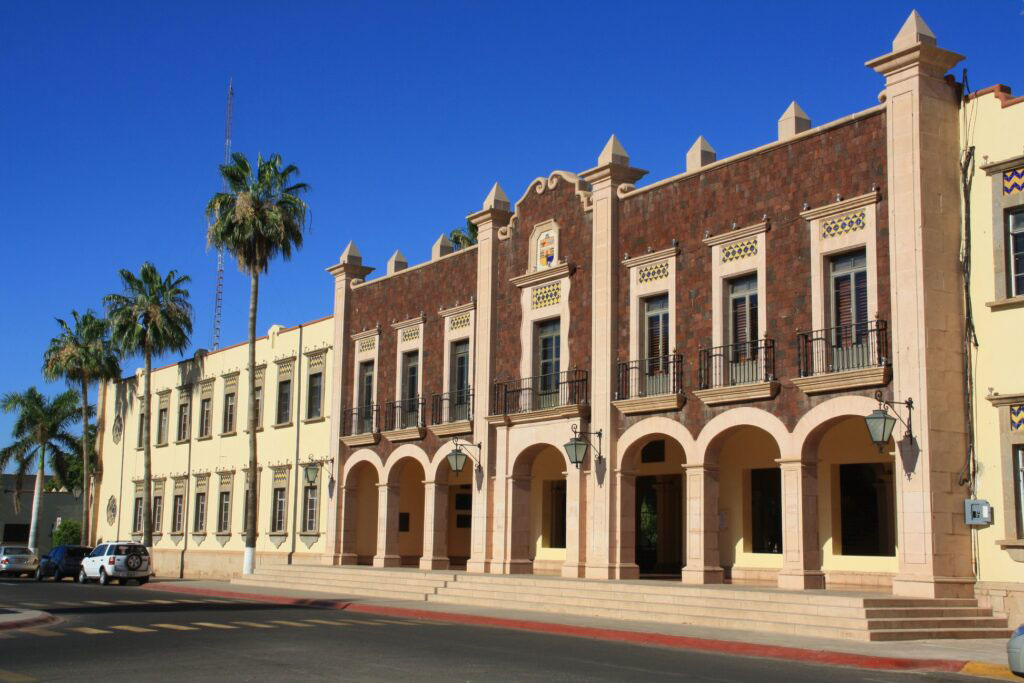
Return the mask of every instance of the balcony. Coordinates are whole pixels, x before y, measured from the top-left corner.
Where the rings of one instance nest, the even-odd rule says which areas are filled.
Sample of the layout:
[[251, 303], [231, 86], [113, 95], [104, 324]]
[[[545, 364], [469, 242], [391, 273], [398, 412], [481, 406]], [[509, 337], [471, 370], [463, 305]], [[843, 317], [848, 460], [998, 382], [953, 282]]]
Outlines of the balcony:
[[870, 321], [808, 332], [798, 334], [799, 377], [793, 380], [793, 384], [808, 394], [815, 394], [887, 385], [891, 378], [891, 368], [888, 347], [887, 320]]
[[693, 393], [707, 405], [712, 405], [770, 399], [778, 393], [779, 385], [775, 373], [775, 347], [773, 339], [765, 338], [754, 341], [700, 349], [699, 366], [699, 389]]
[[425, 434], [424, 401], [420, 396], [413, 398], [386, 402], [383, 411], [383, 436], [392, 442], [413, 440], [422, 438]]
[[471, 389], [467, 388], [459, 390], [432, 395], [431, 418], [431, 432], [440, 437], [468, 434], [472, 432], [472, 413], [473, 393]]
[[683, 358], [679, 353], [619, 363], [617, 374], [617, 389], [613, 404], [624, 414], [638, 414], [679, 410], [685, 402], [683, 383]]
[[341, 441], [349, 447], [376, 444], [380, 437], [380, 415], [379, 404], [369, 404], [344, 410], [342, 414], [342, 430]]
[[574, 369], [561, 372], [495, 383], [493, 389], [489, 422], [494, 423], [517, 424], [553, 419], [579, 417], [589, 414], [588, 371]]

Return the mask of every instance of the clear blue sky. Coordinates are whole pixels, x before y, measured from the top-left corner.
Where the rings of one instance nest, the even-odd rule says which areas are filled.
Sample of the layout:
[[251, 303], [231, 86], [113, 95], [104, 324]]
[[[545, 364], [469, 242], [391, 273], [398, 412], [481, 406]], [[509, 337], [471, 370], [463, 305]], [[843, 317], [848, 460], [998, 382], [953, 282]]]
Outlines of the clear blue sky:
[[[498, 179], [514, 202], [532, 179], [556, 169], [581, 170], [592, 166], [610, 133], [616, 133], [649, 182], [682, 171], [686, 151], [698, 134], [706, 135], [721, 158], [774, 140], [778, 115], [796, 98], [816, 125], [873, 106], [884, 83], [862, 63], [885, 52], [911, 9], [917, 7], [945, 47], [964, 54], [974, 90], [1001, 81], [1024, 93], [1024, 62], [1020, 58], [1024, 3], [1020, 0], [973, 2], [530, 2], [466, 2], [171, 2], [155, 3], [6, 2], [0, 8], [0, 217], [4, 239], [0, 253], [1, 393], [37, 385], [56, 393], [63, 384], [45, 385], [40, 374], [41, 354], [56, 328], [53, 318], [100, 304], [103, 295], [119, 288], [118, 268], [137, 269], [145, 259], [191, 275], [195, 318], [194, 347], [210, 346], [216, 256], [205, 249], [203, 207], [219, 184], [217, 171], [223, 152], [225, 94], [229, 76], [235, 83], [234, 149], [249, 154], [280, 152], [311, 185], [312, 228], [303, 250], [289, 263], [276, 262], [262, 284], [258, 330], [315, 319], [331, 312], [331, 281], [324, 271], [354, 237], [367, 263], [381, 270], [392, 250], [400, 248], [412, 264], [425, 260], [438, 234], [461, 225]], [[226, 277], [222, 343], [243, 341], [246, 333], [247, 283], [229, 262]], [[12, 418], [0, 415], [0, 445], [7, 443]], [[123, 367], [130, 374], [140, 362], [131, 359]]]

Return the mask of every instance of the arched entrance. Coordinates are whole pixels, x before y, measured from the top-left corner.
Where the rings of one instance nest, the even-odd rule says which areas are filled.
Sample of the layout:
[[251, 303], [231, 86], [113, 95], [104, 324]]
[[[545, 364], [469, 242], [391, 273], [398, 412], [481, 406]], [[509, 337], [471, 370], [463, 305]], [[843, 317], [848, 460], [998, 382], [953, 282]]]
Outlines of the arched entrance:
[[566, 560], [567, 534], [567, 462], [560, 449], [548, 444], [539, 444], [525, 450], [516, 458], [510, 480], [510, 573], [527, 573], [559, 575]]
[[[685, 558], [685, 487], [683, 466], [686, 460], [683, 448], [676, 440], [664, 434], [654, 433], [630, 446], [623, 455], [620, 491], [620, 510], [623, 548], [621, 578], [649, 577], [678, 579]], [[631, 571], [630, 564], [637, 568]]]
[[362, 461], [354, 464], [347, 472], [343, 491], [342, 544], [342, 563], [371, 565], [377, 550], [378, 504], [378, 470], [370, 461]]
[[[382, 565], [419, 566], [424, 547], [424, 486], [425, 476], [424, 469], [418, 460], [412, 457], [404, 457], [395, 462], [389, 469], [386, 489], [387, 513], [384, 520], [387, 539], [383, 547], [378, 543], [378, 556], [375, 560], [375, 564]], [[380, 562], [380, 557], [384, 557], [384, 562]], [[397, 563], [394, 559], [397, 554]]]
[[437, 452], [432, 467], [432, 479], [426, 482], [424, 488], [425, 501], [424, 510], [424, 541], [423, 554], [419, 565], [421, 569], [465, 568], [471, 552], [471, 537], [474, 467], [470, 462], [457, 474], [452, 473], [446, 458], [450, 445]]

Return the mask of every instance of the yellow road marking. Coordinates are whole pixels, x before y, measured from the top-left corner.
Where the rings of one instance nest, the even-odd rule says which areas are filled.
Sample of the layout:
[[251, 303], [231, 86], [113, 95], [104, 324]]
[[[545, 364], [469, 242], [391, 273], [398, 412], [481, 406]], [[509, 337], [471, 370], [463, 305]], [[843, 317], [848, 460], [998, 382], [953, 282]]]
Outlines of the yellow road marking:
[[303, 621], [308, 623], [328, 625], [350, 625], [349, 622], [338, 620], [309, 619], [304, 619]]
[[84, 601], [88, 604], [103, 606], [112, 606], [116, 603], [106, 601], [94, 600]]
[[65, 635], [64, 633], [43, 628], [25, 628], [27, 629], [22, 629], [25, 633], [29, 633], [35, 635], [46, 637], [52, 637]]
[[311, 625], [298, 622], [294, 621], [282, 620], [269, 620], [269, 623], [277, 624], [281, 625], [297, 627], [311, 627]]
[[1007, 680], [1020, 681], [1006, 666], [977, 661], [969, 661], [960, 671], [961, 674]]
[[194, 625], [204, 627], [222, 629], [235, 629], [238, 627], [227, 624], [224, 624], [208, 622], [192, 622]]
[[26, 683], [37, 680], [28, 676], [5, 670], [0, 669], [0, 681], [7, 683]]
[[131, 632], [136, 633], [142, 633], [155, 632], [155, 629], [146, 628], [132, 625], [119, 625], [117, 626], [112, 626], [111, 628], [123, 631]]
[[159, 623], [149, 625], [154, 627], [181, 631], [200, 630], [194, 626], [190, 626], [179, 624]]
[[277, 628], [274, 626], [262, 623], [245, 621], [235, 621], [231, 623], [249, 627], [258, 628]]
[[90, 627], [70, 627], [69, 629], [77, 632], [89, 635], [110, 634], [111, 632], [107, 630], [94, 628]]

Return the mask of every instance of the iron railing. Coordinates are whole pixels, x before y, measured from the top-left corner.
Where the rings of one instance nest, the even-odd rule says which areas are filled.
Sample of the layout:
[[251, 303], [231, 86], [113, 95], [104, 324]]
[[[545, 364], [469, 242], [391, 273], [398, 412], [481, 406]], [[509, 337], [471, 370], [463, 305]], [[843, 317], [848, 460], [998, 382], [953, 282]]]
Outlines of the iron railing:
[[765, 338], [754, 341], [700, 349], [699, 364], [699, 381], [701, 389], [705, 389], [770, 381], [775, 379], [775, 347], [773, 339]]
[[863, 368], [888, 366], [890, 362], [888, 347], [887, 320], [874, 320], [866, 322], [822, 329], [798, 334], [798, 348], [799, 376], [803, 377]]
[[342, 417], [342, 436], [350, 436], [354, 435], [379, 432], [379, 406], [374, 403], [344, 410]]
[[491, 408], [491, 415], [514, 414], [524, 413], [557, 407], [584, 404], [588, 403], [588, 371], [574, 369], [561, 372], [495, 383], [493, 389]]
[[473, 393], [470, 388], [432, 395], [431, 420], [431, 425], [439, 425], [468, 420], [472, 420], [472, 409]]
[[683, 393], [683, 376], [684, 368], [682, 354], [670, 354], [655, 357], [618, 363], [616, 400], [659, 395]]
[[425, 426], [424, 415], [424, 400], [418, 396], [414, 398], [385, 402], [383, 417], [383, 431], [388, 431], [418, 427], [421, 428]]

